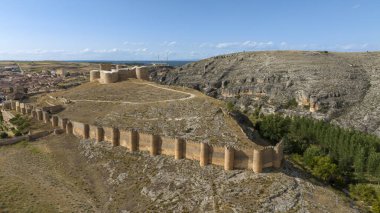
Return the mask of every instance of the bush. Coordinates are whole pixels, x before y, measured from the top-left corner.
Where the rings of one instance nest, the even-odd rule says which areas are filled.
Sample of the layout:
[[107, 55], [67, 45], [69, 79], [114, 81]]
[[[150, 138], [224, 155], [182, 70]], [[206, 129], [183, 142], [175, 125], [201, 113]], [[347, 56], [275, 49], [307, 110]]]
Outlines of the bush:
[[337, 172], [337, 165], [333, 163], [332, 159], [328, 156], [319, 156], [314, 158], [316, 164], [313, 166], [312, 173], [315, 176], [325, 181], [331, 181], [335, 179]]
[[364, 184], [358, 184], [354, 185], [350, 185], [349, 187], [349, 190], [352, 196], [359, 200], [363, 201], [369, 205], [374, 205], [376, 209], [377, 208], [379, 207], [379, 200], [376, 191], [372, 186]]
[[227, 102], [226, 107], [229, 112], [235, 111], [234, 110], [235, 106], [234, 105], [232, 102]]
[[18, 130], [16, 130], [14, 134], [16, 136], [22, 136], [22, 133]]
[[320, 148], [316, 146], [309, 146], [311, 147], [307, 148], [303, 155], [303, 161], [305, 165], [311, 168], [316, 164], [318, 159], [317, 157], [320, 157], [322, 154], [321, 148]]
[[0, 138], [2, 138], [3, 139], [8, 137], [8, 134], [5, 132], [1, 132], [0, 134]]
[[378, 200], [376, 200], [376, 201], [372, 203], [372, 212], [376, 213], [380, 213], [380, 201]]
[[287, 135], [289, 130], [289, 126], [291, 122], [291, 118], [282, 118], [281, 116], [277, 115], [269, 115], [264, 117], [260, 123], [258, 124], [258, 128], [260, 133], [263, 137], [268, 139], [274, 144], [275, 144]]

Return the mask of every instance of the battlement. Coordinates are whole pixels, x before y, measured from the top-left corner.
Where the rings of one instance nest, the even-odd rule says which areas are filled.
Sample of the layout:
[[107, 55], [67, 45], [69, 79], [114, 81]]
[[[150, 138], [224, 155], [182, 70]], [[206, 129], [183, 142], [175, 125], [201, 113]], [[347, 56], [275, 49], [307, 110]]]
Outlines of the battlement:
[[150, 70], [154, 67], [152, 66], [137, 66], [129, 68], [121, 68], [117, 65], [105, 64], [100, 64], [99, 69], [100, 70], [94, 70], [90, 71], [90, 82], [95, 82], [97, 81], [102, 84], [116, 83], [117, 82], [124, 81], [130, 78], [140, 79], [145, 80], [149, 80], [149, 76]]
[[272, 146], [241, 149], [225, 146], [218, 146], [200, 142], [189, 140], [179, 137], [169, 137], [131, 129], [120, 129], [116, 127], [105, 127], [73, 121], [66, 118], [62, 118], [45, 109], [35, 107], [30, 104], [15, 101], [5, 106], [4, 110], [11, 110], [13, 105], [17, 111], [30, 116], [38, 120], [52, 125], [52, 127], [61, 129], [67, 134], [71, 134], [83, 139], [89, 139], [97, 142], [104, 141], [116, 146], [121, 146], [132, 152], [140, 151], [150, 153], [151, 156], [160, 155], [174, 156], [175, 159], [186, 159], [199, 161], [201, 166], [205, 166], [209, 164], [223, 166], [225, 170], [242, 169], [252, 170], [258, 174], [265, 168], [271, 167], [276, 168], [280, 168], [283, 160], [283, 142], [278, 143], [276, 146]]

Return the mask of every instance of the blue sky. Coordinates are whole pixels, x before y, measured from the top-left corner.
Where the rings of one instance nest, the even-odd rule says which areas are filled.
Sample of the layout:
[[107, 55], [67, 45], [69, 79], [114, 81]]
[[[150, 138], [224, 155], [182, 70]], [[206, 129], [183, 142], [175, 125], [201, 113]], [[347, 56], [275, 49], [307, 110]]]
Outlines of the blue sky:
[[274, 50], [319, 50], [342, 51], [380, 51], [380, 0], [261, 0], [139, 0], [0, 0], [0, 60], [122, 60], [149, 60], [162, 59], [168, 56], [169, 60], [198, 59], [220, 54], [241, 51]]

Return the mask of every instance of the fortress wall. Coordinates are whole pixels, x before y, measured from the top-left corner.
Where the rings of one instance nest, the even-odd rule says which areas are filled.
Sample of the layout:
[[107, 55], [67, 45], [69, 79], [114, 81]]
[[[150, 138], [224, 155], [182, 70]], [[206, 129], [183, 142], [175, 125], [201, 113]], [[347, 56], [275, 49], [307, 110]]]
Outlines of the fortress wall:
[[208, 163], [221, 166], [224, 166], [225, 156], [225, 149], [224, 147], [214, 146], [210, 147], [209, 151], [210, 149], [209, 156], [210, 162]]
[[6, 102], [4, 102], [2, 106], [2, 109], [5, 110], [11, 110], [12, 108], [12, 103], [8, 101]]
[[54, 128], [58, 126], [58, 116], [54, 115], [53, 117], [52, 115], [52, 127]]
[[112, 67], [112, 64], [100, 64], [99, 66], [99, 70], [111, 71]]
[[268, 149], [263, 149], [263, 161], [262, 159], [263, 168], [272, 167], [273, 163], [273, 160], [274, 152], [273, 148], [266, 148]]
[[40, 121], [44, 120], [43, 119], [43, 115], [42, 110], [36, 110], [37, 119]]
[[58, 123], [59, 127], [65, 131], [66, 131], [66, 127], [68, 119], [66, 118], [60, 118], [59, 116], [58, 121]]
[[11, 108], [12, 110], [16, 110], [16, 102], [15, 101], [11, 101]]
[[118, 72], [102, 71], [100, 73], [100, 83], [105, 84], [113, 83], [118, 82], [119, 79], [118, 78], [119, 75]]
[[175, 140], [174, 138], [166, 137], [160, 137], [160, 143], [159, 147], [161, 148], [159, 152], [161, 154], [167, 155], [170, 156], [175, 156]]
[[148, 151], [148, 153], [151, 149], [152, 140], [152, 136], [151, 134], [141, 133], [139, 132], [138, 136], [139, 140], [139, 151]]
[[147, 67], [136, 67], [136, 78], [139, 79], [145, 80], [149, 80], [149, 68]]
[[113, 133], [112, 128], [108, 127], [104, 127], [103, 130], [104, 128], [104, 141], [110, 143], [112, 143], [113, 139]]
[[104, 127], [104, 139], [105, 141], [110, 143], [114, 146], [119, 146], [120, 144], [120, 133], [118, 129], [116, 128], [108, 127]]
[[274, 157], [273, 155], [274, 160], [273, 161], [273, 167], [278, 168], [280, 168], [282, 164], [283, 158], [283, 141], [280, 141], [274, 148], [274, 153], [273, 151]]
[[132, 135], [131, 131], [125, 130], [120, 130], [120, 146], [126, 147], [127, 149], [131, 150], [131, 135]]
[[[105, 127], [105, 128], [68, 120], [55, 115], [52, 121], [56, 127], [57, 123], [62, 129], [66, 129], [66, 133], [75, 135], [80, 138], [89, 138], [101, 141], [111, 142], [115, 146], [121, 145], [133, 151], [148, 151], [152, 155], [165, 154], [163, 155], [174, 156], [176, 160], [183, 158], [200, 161], [201, 166], [212, 164], [220, 166], [224, 166], [224, 170], [241, 169], [245, 169], [252, 170], [257, 173], [261, 173], [263, 168], [271, 167], [280, 168], [283, 158], [283, 143], [281, 142], [273, 147], [267, 147], [260, 149], [254, 149], [236, 150], [231, 148], [216, 146], [211, 146], [205, 143], [197, 143], [191, 140], [185, 141], [183, 139], [167, 137], [149, 134], [144, 132], [131, 131], [127, 130], [120, 130], [117, 128]], [[42, 114], [46, 115], [48, 112], [38, 109], [33, 110], [41, 120]], [[25, 109], [29, 105], [24, 105]], [[3, 115], [7, 111], [2, 111]]]
[[44, 123], [47, 123], [45, 124], [50, 123], [50, 116], [49, 112], [45, 111], [42, 111], [43, 115], [43, 119]]
[[192, 160], [195, 160], [199, 161], [200, 157], [200, 149], [201, 145], [202, 144], [191, 141], [186, 141], [184, 147], [184, 158]]
[[129, 80], [127, 79], [131, 78], [137, 78], [136, 73], [136, 69], [134, 68], [130, 68], [126, 69], [119, 69], [119, 81]]
[[73, 134], [78, 137], [81, 138], [85, 138], [85, 124], [83, 123], [72, 121], [71, 122], [73, 126]]
[[233, 170], [234, 168], [234, 161], [235, 149], [231, 147], [226, 147], [228, 146], [224, 147], [225, 151], [224, 158], [224, 169], [227, 170]]
[[15, 110], [18, 112], [20, 112], [20, 102], [19, 101], [15, 101], [15, 107], [16, 105]]
[[97, 126], [91, 125], [89, 125], [89, 138], [95, 140], [97, 139]]
[[253, 152], [254, 151], [250, 149], [248, 150], [235, 150], [234, 157], [234, 168], [239, 169], [252, 169]]

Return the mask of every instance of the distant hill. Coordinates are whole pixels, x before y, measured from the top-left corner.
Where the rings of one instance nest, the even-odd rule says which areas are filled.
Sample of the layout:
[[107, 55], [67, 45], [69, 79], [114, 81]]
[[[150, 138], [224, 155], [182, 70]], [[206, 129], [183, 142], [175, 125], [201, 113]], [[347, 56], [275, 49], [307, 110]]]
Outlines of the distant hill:
[[353, 127], [360, 130], [380, 135], [380, 52], [354, 53], [341, 53], [322, 51], [274, 51], [272, 52], [248, 52], [217, 56], [188, 64], [178, 68], [155, 76], [156, 81], [165, 84], [181, 85], [197, 89], [210, 96], [234, 103], [236, 107], [249, 113], [259, 109], [262, 113], [281, 112], [289, 114], [309, 115], [316, 118], [335, 122], [345, 127]]

